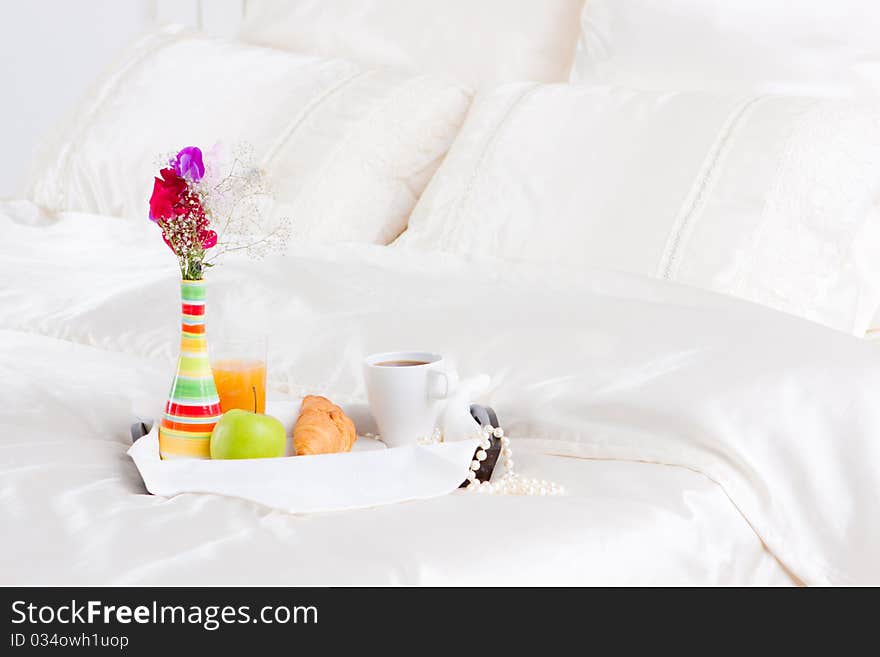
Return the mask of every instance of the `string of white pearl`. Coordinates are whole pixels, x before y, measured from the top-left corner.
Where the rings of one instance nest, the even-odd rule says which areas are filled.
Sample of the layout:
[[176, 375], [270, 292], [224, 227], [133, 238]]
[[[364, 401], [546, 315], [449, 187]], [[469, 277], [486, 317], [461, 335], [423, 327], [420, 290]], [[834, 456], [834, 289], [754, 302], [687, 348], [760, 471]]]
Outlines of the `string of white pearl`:
[[435, 427], [431, 435], [423, 437], [417, 440], [417, 444], [422, 445], [426, 445], [437, 444], [443, 442], [443, 436], [441, 431], [439, 427]]
[[[520, 477], [514, 470], [515, 465], [509, 439], [500, 427], [494, 428], [484, 424], [478, 432], [477, 437], [480, 441], [478, 450], [468, 472], [467, 479], [470, 483], [465, 490], [481, 494], [498, 495], [564, 495], [564, 489], [561, 485], [541, 479]], [[500, 439], [500, 460], [504, 463], [505, 473], [497, 482], [481, 482], [477, 480], [477, 472], [487, 457], [487, 451], [491, 445], [490, 436]]]
[[[479, 440], [479, 449], [470, 465], [466, 479], [470, 482], [465, 490], [481, 494], [498, 495], [534, 495], [543, 496], [564, 494], [564, 486], [542, 479], [520, 477], [514, 470], [515, 464], [509, 438], [505, 434], [501, 427], [494, 428], [488, 425], [482, 425], [474, 437]], [[477, 473], [488, 456], [487, 450], [491, 447], [490, 437], [499, 438], [501, 444], [499, 460], [503, 463], [506, 473], [495, 482], [480, 482], [477, 478]], [[425, 436], [416, 442], [421, 445], [437, 444], [443, 442], [443, 436], [439, 428], [435, 428], [430, 436]]]

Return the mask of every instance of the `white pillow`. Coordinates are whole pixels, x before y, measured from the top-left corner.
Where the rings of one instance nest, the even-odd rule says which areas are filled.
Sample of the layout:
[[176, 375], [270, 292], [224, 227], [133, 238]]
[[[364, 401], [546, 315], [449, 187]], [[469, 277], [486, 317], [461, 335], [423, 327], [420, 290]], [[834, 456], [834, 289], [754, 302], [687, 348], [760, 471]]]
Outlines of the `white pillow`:
[[478, 96], [458, 138], [412, 214], [409, 227], [396, 244], [469, 253], [491, 253], [513, 259], [605, 267], [661, 277], [742, 297], [848, 331], [862, 335], [880, 299], [880, 227], [875, 206], [880, 190], [880, 114], [873, 109], [842, 101], [764, 96], [742, 98], [704, 94], [647, 92], [607, 87], [512, 84]]
[[616, 84], [646, 89], [708, 90], [724, 92], [746, 92], [846, 96], [880, 92], [880, 3], [872, 0], [634, 0], [588, 0], [581, 16], [582, 29], [571, 80], [577, 82]]
[[369, 65], [445, 76], [475, 87], [516, 80], [563, 81], [568, 77], [578, 33], [578, 16], [584, 0], [333, 0], [248, 0], [242, 38], [262, 45], [334, 57], [344, 57]]
[[277, 213], [290, 217], [292, 238], [386, 243], [398, 235], [425, 184], [453, 140], [470, 102], [463, 88], [433, 79], [365, 70], [347, 61], [321, 59], [189, 35], [167, 28], [141, 39], [75, 112], [75, 118], [34, 169], [30, 197], [45, 207], [145, 219], [152, 187], [158, 168], [157, 156], [191, 144], [207, 148], [220, 141], [229, 146], [248, 141], [273, 184]]

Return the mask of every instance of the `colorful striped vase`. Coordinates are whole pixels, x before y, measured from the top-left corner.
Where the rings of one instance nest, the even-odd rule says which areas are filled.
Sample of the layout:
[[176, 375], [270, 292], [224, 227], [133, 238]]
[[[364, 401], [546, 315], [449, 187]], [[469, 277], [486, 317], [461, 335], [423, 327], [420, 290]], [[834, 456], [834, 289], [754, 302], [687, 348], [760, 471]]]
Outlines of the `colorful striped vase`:
[[161, 458], [210, 458], [210, 435], [221, 414], [218, 395], [209, 361], [205, 329], [205, 285], [203, 280], [182, 280], [181, 285], [182, 311], [182, 329], [180, 349], [176, 375], [174, 379], [159, 430], [159, 445]]

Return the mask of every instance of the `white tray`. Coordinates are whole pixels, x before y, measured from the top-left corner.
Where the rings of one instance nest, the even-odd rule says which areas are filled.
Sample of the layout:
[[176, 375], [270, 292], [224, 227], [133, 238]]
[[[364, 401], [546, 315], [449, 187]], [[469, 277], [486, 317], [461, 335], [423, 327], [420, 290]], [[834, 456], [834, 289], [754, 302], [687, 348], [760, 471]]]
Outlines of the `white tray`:
[[[304, 513], [361, 508], [440, 496], [456, 490], [465, 478], [477, 446], [477, 439], [429, 445], [416, 445], [392, 448], [370, 438], [358, 437], [352, 452], [339, 454], [242, 460], [207, 460], [187, 459], [164, 461], [159, 458], [157, 424], [149, 434], [136, 441], [127, 452], [134, 461], [149, 492], [166, 497], [188, 493], [224, 495], [248, 500], [291, 513]], [[299, 410], [299, 401], [269, 402], [266, 411], [281, 420], [289, 437]], [[365, 433], [375, 431], [373, 420], [365, 406], [343, 406], [343, 410], [353, 419], [359, 431]]]

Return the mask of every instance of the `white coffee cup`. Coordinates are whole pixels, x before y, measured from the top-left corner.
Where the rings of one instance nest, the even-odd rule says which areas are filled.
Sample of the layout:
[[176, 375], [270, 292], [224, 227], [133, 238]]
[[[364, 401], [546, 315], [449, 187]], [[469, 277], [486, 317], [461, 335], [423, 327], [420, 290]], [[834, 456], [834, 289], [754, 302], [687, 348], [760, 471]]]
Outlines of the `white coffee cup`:
[[436, 427], [446, 399], [452, 395], [458, 384], [458, 377], [453, 367], [437, 353], [410, 351], [378, 353], [367, 357], [364, 363], [364, 375], [370, 408], [377, 425], [381, 439], [391, 448], [416, 443], [421, 439], [430, 437]]

